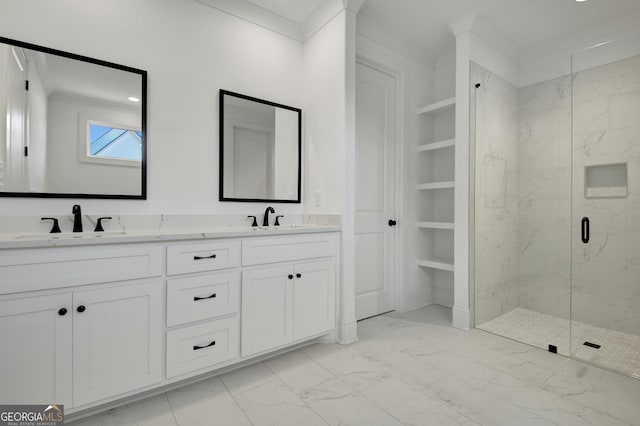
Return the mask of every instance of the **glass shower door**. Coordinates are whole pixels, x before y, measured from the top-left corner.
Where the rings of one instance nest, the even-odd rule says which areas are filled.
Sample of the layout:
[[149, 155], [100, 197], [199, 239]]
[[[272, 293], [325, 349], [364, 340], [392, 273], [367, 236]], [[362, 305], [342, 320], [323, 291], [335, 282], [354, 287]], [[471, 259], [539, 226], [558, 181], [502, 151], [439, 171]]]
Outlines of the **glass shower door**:
[[606, 61], [602, 59], [619, 51], [613, 46], [603, 46], [573, 55], [572, 102], [572, 245], [571, 340], [572, 355], [578, 359], [632, 376], [640, 379], [640, 56], [622, 58], [613, 56], [605, 65], [591, 66]]

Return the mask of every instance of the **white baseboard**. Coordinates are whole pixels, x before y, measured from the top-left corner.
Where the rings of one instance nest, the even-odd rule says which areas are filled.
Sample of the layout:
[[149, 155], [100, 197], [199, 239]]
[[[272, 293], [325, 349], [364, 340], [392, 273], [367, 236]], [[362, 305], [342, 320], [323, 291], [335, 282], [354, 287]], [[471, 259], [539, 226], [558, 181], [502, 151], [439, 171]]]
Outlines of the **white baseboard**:
[[357, 332], [357, 321], [355, 320], [345, 322], [339, 322], [338, 327], [339, 327], [338, 340], [337, 340], [339, 344], [347, 345], [354, 343], [358, 341]]
[[471, 319], [470, 316], [470, 312], [468, 308], [462, 308], [454, 306], [452, 309], [452, 315], [453, 319], [452, 324], [453, 327], [465, 330], [470, 330]]

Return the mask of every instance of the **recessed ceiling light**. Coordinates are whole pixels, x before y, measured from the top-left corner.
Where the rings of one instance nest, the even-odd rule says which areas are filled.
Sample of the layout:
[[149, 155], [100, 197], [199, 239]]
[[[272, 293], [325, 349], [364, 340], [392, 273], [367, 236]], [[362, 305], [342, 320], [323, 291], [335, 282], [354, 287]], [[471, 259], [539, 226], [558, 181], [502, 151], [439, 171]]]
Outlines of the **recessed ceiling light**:
[[588, 0], [574, 0], [577, 2], [585, 2]]
[[139, 102], [140, 100], [139, 98], [135, 97], [131, 96], [133, 97], [129, 97], [128, 100], [132, 102]]

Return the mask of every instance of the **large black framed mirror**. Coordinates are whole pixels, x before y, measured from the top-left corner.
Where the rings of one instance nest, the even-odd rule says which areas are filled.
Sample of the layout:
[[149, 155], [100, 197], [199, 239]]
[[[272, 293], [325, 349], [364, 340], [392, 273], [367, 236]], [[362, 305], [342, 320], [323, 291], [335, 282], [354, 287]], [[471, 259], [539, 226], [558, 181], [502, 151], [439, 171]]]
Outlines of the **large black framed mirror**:
[[220, 164], [219, 201], [286, 203], [301, 203], [301, 181], [302, 113], [301, 109], [221, 89], [220, 94], [220, 135], [219, 148]]
[[146, 199], [147, 143], [146, 115], [147, 95], [147, 71], [7, 38], [0, 37], [0, 144], [0, 197]]

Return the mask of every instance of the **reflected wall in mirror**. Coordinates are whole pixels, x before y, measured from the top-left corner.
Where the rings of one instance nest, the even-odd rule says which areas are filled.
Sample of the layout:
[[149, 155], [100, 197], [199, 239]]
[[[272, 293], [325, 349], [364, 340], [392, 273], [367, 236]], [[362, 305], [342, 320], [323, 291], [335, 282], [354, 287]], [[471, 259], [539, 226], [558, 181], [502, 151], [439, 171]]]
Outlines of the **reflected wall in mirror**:
[[146, 199], [146, 71], [0, 37], [0, 150], [0, 196], [21, 197], [95, 198], [117, 198]]
[[301, 203], [301, 109], [271, 102], [232, 92], [220, 90], [220, 201]]

